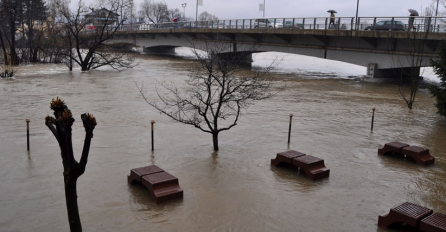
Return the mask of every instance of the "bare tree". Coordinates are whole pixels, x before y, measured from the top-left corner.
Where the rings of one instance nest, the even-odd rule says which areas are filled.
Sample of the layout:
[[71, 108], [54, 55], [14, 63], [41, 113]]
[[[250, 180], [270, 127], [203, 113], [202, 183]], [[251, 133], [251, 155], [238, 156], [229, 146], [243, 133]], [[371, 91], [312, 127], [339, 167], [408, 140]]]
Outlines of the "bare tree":
[[166, 22], [170, 22], [170, 19], [169, 15], [170, 13], [167, 4], [164, 2], [154, 2], [150, 0], [144, 0], [140, 7], [142, 12], [145, 17], [147, 17], [148, 21], [154, 23], [154, 24]]
[[127, 18], [118, 18], [118, 14], [114, 13], [122, 7], [122, 2], [114, 0], [107, 1], [110, 9], [103, 8], [96, 11], [90, 11], [84, 4], [82, 0], [79, 0], [79, 4], [77, 10], [73, 13], [66, 4], [59, 7], [61, 14], [66, 22], [63, 27], [63, 32], [58, 41], [63, 44], [58, 46], [63, 48], [58, 53], [65, 57], [70, 68], [72, 62], [76, 63], [80, 66], [82, 71], [98, 68], [106, 65], [116, 69], [127, 67], [131, 67], [133, 59], [127, 54], [114, 52], [113, 44], [107, 43], [126, 19]]
[[251, 53], [255, 50], [254, 47], [247, 48], [243, 51], [228, 53], [232, 49], [232, 44], [216, 44], [206, 43], [203, 49], [207, 52], [201, 52], [194, 47], [193, 52], [197, 60], [196, 66], [191, 68], [188, 79], [183, 89], [179, 89], [173, 84], [162, 83], [162, 88], [156, 90], [162, 103], [151, 102], [144, 96], [144, 86], [138, 86], [140, 92], [147, 103], [155, 108], [160, 112], [166, 115], [176, 121], [193, 126], [204, 132], [212, 134], [213, 147], [215, 151], [219, 151], [218, 138], [219, 133], [230, 129], [236, 125], [243, 110], [257, 101], [272, 97], [278, 89], [273, 88], [274, 80], [266, 76], [279, 62], [275, 61], [264, 70], [256, 71], [247, 71], [242, 68], [250, 58]]
[[198, 17], [198, 20], [201, 21], [215, 21], [219, 20], [217, 16], [214, 15], [209, 13], [206, 11], [202, 12]]
[[96, 120], [94, 116], [88, 113], [80, 115], [86, 132], [82, 155], [79, 163], [74, 158], [72, 143], [72, 125], [75, 120], [74, 119], [71, 112], [62, 100], [58, 98], [55, 100], [53, 99], [50, 106], [54, 113], [54, 117], [46, 116], [45, 120], [45, 124], [50, 130], [56, 138], [60, 148], [64, 170], [63, 174], [64, 178], [65, 193], [69, 224], [71, 232], [81, 232], [82, 230], [77, 201], [77, 180], [85, 171], [88, 158], [91, 141], [93, 137], [93, 131], [96, 125]]
[[182, 15], [181, 11], [177, 8], [173, 9], [171, 9], [167, 12], [169, 12], [169, 21], [171, 21], [175, 18], [181, 18], [182, 16]]
[[[397, 73], [400, 79], [400, 83], [398, 87], [398, 93], [400, 97], [404, 100], [407, 105], [409, 109], [412, 109], [419, 89], [421, 84], [423, 80], [420, 74], [420, 67], [424, 67], [424, 62], [428, 59], [426, 50], [427, 46], [431, 43], [427, 38], [429, 31], [421, 33], [413, 32], [408, 32], [410, 37], [408, 40], [409, 43], [408, 50], [409, 55], [407, 56], [405, 61], [409, 64], [409, 67], [400, 69], [399, 73]], [[397, 60], [400, 62], [402, 60]]]
[[[17, 54], [16, 49], [16, 35], [17, 27], [16, 22], [20, 22], [23, 12], [23, 7], [22, 0], [2, 0], [0, 3], [0, 24], [3, 38], [2, 41], [4, 47], [4, 42], [8, 42], [9, 46], [9, 60], [5, 57], [5, 62], [6, 62], [13, 66], [18, 65], [20, 60]], [[5, 49], [4, 52], [8, 52]]]

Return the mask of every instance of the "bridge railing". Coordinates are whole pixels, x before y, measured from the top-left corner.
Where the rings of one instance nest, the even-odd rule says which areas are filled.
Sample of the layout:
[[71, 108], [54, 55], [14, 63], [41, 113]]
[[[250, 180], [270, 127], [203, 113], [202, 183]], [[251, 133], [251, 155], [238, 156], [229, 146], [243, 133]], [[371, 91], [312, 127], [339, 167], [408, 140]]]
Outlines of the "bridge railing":
[[[401, 31], [410, 29], [411, 17], [359, 17], [356, 22], [355, 17], [337, 17], [333, 19], [329, 17], [306, 17], [304, 18], [266, 18], [244, 19], [212, 20], [214, 21], [188, 21], [172, 22], [152, 24], [140, 24], [124, 25], [118, 30], [123, 31], [139, 31], [152, 30], [175, 29], [223, 29], [283, 29], [302, 29], [325, 30], [329, 29], [344, 30], [382, 30]], [[413, 31], [424, 32], [446, 33], [446, 17], [417, 17], [413, 17]]]

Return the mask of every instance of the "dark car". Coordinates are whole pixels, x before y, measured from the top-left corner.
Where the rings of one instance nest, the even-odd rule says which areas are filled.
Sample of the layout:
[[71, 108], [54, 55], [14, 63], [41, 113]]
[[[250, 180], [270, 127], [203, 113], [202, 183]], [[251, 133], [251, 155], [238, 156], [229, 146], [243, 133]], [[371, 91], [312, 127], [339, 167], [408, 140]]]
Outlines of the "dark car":
[[304, 25], [301, 23], [294, 23], [294, 25], [293, 27], [293, 22], [291, 21], [285, 21], [285, 24], [283, 26], [284, 28], [288, 28], [292, 29], [293, 28], [300, 29], [304, 29]]
[[404, 24], [400, 21], [393, 21], [393, 25], [392, 26], [392, 21], [388, 20], [390, 21], [380, 21], [376, 22], [376, 25], [367, 26], [365, 29], [366, 30], [387, 30], [404, 31], [405, 29]]

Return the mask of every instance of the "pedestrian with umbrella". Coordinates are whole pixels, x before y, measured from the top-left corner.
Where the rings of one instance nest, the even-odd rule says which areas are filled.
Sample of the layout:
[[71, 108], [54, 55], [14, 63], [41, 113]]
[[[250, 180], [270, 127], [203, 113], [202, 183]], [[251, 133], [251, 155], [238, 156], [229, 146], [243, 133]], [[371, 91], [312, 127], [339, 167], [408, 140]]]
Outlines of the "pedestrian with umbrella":
[[408, 9], [409, 13], [410, 13], [409, 24], [409, 28], [408, 30], [410, 31], [412, 29], [416, 30], [417, 29], [413, 27], [415, 26], [412, 24], [414, 24], [415, 16], [419, 16], [418, 12], [416, 10], [412, 9]]
[[329, 10], [326, 12], [330, 13], [330, 22], [328, 27], [329, 29], [332, 24], [333, 24], [333, 27], [336, 28], [335, 25], [335, 17], [334, 13], [338, 13], [334, 10]]
[[178, 20], [179, 20], [176, 16], [175, 19], [174, 17], [172, 21], [174, 22], [174, 28], [177, 29], [178, 27]]

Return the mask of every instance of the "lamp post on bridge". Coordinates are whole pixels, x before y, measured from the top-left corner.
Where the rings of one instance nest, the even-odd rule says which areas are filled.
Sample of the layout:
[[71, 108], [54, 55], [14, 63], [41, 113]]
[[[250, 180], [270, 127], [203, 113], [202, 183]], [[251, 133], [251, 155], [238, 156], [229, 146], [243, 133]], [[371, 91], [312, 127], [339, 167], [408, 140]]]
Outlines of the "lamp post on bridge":
[[358, 16], [359, 4], [359, 0], [357, 0], [357, 6], [356, 13], [355, 24], [356, 26], [355, 27], [357, 31], [359, 29], [358, 20]]
[[186, 19], [185, 14], [185, 10], [187, 3], [182, 3], [183, 11], [183, 15], [184, 21]]
[[[439, 0], [437, 0], [436, 12], [435, 16], [437, 17], [438, 15], [438, 10]], [[436, 23], [437, 18], [435, 18], [434, 27], [434, 31], [435, 33]]]
[[196, 23], [198, 20], [198, 6], [203, 6], [203, 0], [197, 0], [196, 9]]
[[265, 18], [265, 1], [267, 0], [264, 0], [263, 6], [262, 4], [259, 4], [259, 11], [263, 11], [263, 18]]

